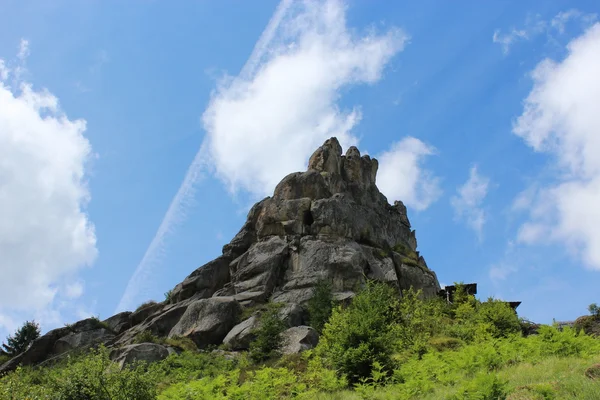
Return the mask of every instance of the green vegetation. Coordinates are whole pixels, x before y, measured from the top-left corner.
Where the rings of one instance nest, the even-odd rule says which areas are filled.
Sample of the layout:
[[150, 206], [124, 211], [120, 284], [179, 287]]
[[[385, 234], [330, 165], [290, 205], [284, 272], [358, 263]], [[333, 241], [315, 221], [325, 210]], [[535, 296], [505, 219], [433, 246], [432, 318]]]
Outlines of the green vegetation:
[[249, 354], [253, 361], [261, 362], [277, 356], [282, 343], [282, 333], [286, 327], [279, 315], [281, 304], [273, 303], [269, 303], [267, 309], [260, 314], [258, 328], [255, 332], [256, 337], [250, 345]]
[[40, 326], [34, 321], [26, 321], [14, 334], [7, 337], [6, 342], [2, 344], [2, 355], [13, 357], [26, 350], [32, 342], [40, 336]]
[[153, 306], [159, 303], [155, 302], [157, 301], [152, 300], [148, 300], [137, 307], [135, 311], [136, 312], [148, 307]]
[[598, 318], [600, 319], [600, 307], [595, 303], [593, 303], [588, 306], [588, 310], [593, 317]]
[[168, 290], [168, 291], [164, 293], [165, 301], [167, 304], [171, 303], [172, 297], [172, 290]]
[[[150, 365], [133, 365], [122, 370], [108, 360], [108, 350], [103, 348], [59, 362], [50, 368], [21, 368], [0, 378], [0, 399], [131, 399], [135, 400], [214, 399], [272, 399], [287, 398], [327, 400], [357, 399], [459, 399], [508, 400], [543, 399], [597, 399], [600, 392], [600, 340], [575, 329], [538, 326], [535, 333], [525, 336], [522, 332], [524, 324], [506, 303], [492, 299], [481, 301], [467, 294], [459, 283], [452, 305], [438, 299], [424, 300], [418, 291], [409, 290], [398, 296], [396, 289], [380, 283], [369, 283], [348, 306], [336, 306], [322, 329], [321, 341], [316, 348], [297, 355], [277, 357], [282, 326], [276, 305], [269, 305], [260, 313], [261, 327], [251, 351], [227, 357], [225, 352], [198, 351], [192, 341], [182, 338], [160, 339], [144, 333], [137, 338], [176, 346], [185, 351]], [[319, 302], [329, 305], [324, 284]]]
[[322, 333], [325, 324], [331, 316], [334, 304], [333, 298], [332, 283], [326, 280], [321, 280], [314, 286], [313, 296], [308, 303], [309, 323], [317, 332]]

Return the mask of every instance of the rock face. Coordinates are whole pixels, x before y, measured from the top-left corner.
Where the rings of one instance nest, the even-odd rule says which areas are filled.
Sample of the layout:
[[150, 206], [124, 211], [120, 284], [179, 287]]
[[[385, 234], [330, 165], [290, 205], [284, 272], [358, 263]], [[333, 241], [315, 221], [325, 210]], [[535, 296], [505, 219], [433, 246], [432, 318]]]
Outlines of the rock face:
[[[357, 147], [350, 147], [344, 156], [337, 138], [330, 138], [310, 156], [307, 171], [289, 174], [276, 186], [273, 196], [256, 203], [249, 212], [245, 224], [217, 258], [195, 270], [171, 291], [169, 303], [153, 304], [131, 313], [121, 313], [104, 321], [109, 330], [78, 336], [69, 331], [55, 330], [39, 339], [27, 352], [0, 367], [0, 373], [15, 368], [18, 363], [35, 364], [59, 352], [101, 341], [114, 349], [125, 348], [131, 353], [134, 348], [124, 347], [135, 343], [137, 335], [147, 331], [159, 337], [189, 336], [200, 348], [225, 342], [235, 349], [247, 348], [259, 321], [251, 318], [241, 322], [242, 309], [270, 302], [283, 303], [281, 317], [291, 329], [286, 334], [290, 338], [290, 352], [299, 351], [316, 343], [316, 332], [308, 327], [298, 327], [307, 323], [306, 305], [318, 280], [327, 280], [332, 283], [334, 299], [348, 302], [368, 278], [394, 285], [399, 291], [412, 287], [423, 290], [425, 297], [435, 296], [440, 289], [436, 274], [428, 268], [423, 257], [418, 253], [415, 232], [411, 227], [404, 204], [397, 200], [392, 206], [376, 186], [378, 162], [366, 155], [362, 157]], [[165, 354], [160, 348], [152, 348], [158, 359]]]
[[170, 354], [169, 349], [161, 345], [153, 343], [142, 343], [136, 344], [128, 345], [112, 351], [110, 355], [111, 359], [119, 364], [121, 368], [130, 364], [137, 362], [152, 362], [159, 361], [165, 358]]

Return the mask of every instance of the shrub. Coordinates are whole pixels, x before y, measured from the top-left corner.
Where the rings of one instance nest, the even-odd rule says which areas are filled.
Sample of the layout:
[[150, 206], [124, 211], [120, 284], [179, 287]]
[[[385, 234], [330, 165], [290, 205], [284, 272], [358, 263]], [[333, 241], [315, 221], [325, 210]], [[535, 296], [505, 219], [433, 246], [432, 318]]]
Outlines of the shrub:
[[187, 337], [175, 336], [177, 337], [168, 338], [164, 340], [164, 343], [169, 346], [176, 347], [182, 350], [187, 351], [194, 352], [198, 350], [197, 346], [194, 341]]
[[592, 316], [596, 318], [600, 318], [600, 307], [595, 303], [593, 303], [588, 306], [588, 310]]
[[165, 301], [166, 304], [171, 303], [172, 299], [172, 290], [168, 290], [168, 291], [164, 293]]
[[262, 362], [279, 354], [279, 350], [282, 344], [282, 333], [286, 327], [285, 323], [279, 318], [279, 312], [280, 304], [271, 303], [264, 312], [260, 315], [259, 319], [258, 328], [255, 332], [256, 336], [250, 345], [250, 357], [256, 362]]
[[315, 285], [312, 298], [308, 301], [309, 325], [318, 332], [321, 333], [325, 324], [329, 319], [331, 315], [333, 307], [333, 300], [332, 285], [330, 281], [322, 280]]
[[26, 350], [32, 342], [40, 336], [40, 326], [34, 321], [26, 321], [21, 328], [16, 331], [14, 335], [9, 335], [6, 340], [2, 345], [4, 352], [10, 356], [15, 356]]
[[155, 386], [156, 376], [140, 364], [134, 365], [121, 371], [118, 365], [110, 361], [108, 350], [102, 346], [96, 350], [92, 350], [84, 356], [76, 357], [70, 357], [65, 361], [51, 368], [19, 368], [15, 371], [0, 379], [0, 399], [50, 399], [73, 400], [149, 400], [157, 398]]
[[396, 349], [398, 341], [397, 337], [398, 331], [396, 322], [398, 318], [399, 301], [397, 292], [388, 285], [381, 283], [368, 282], [365, 288], [357, 294], [350, 305], [345, 309], [339, 307], [334, 310], [329, 321], [325, 326], [322, 336], [316, 350], [318, 354], [326, 360], [331, 367], [348, 377], [352, 384], [370, 376], [375, 361], [387, 371], [392, 370], [392, 355]]
[[153, 306], [159, 303], [155, 302], [157, 301], [152, 300], [148, 300], [137, 307], [135, 311], [136, 312], [148, 307]]
[[152, 333], [151, 331], [147, 330], [136, 335], [134, 340], [133, 342], [137, 344], [144, 343], [151, 343], [162, 344], [164, 341], [159, 338]]
[[438, 351], [455, 350], [459, 348], [465, 344], [462, 340], [456, 338], [450, 337], [440, 336], [442, 337], [434, 337], [429, 340], [428, 344], [436, 350]]
[[488, 324], [490, 335], [495, 338], [503, 337], [507, 337], [521, 332], [521, 325], [518, 316], [506, 302], [501, 301], [491, 298], [484, 302], [479, 304], [477, 308], [476, 318], [479, 323]]

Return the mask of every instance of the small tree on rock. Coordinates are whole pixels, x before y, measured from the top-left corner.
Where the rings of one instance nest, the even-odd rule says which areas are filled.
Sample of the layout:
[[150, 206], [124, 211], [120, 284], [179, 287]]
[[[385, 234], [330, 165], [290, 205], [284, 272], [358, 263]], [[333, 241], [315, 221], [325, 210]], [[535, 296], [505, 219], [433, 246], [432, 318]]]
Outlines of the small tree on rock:
[[588, 310], [592, 316], [596, 318], [600, 318], [600, 307], [595, 303], [593, 303], [588, 306]]
[[6, 343], [2, 343], [3, 351], [10, 356], [13, 357], [21, 353], [27, 349], [32, 342], [40, 336], [40, 326], [34, 321], [26, 321], [21, 328], [16, 331], [14, 335], [8, 335]]

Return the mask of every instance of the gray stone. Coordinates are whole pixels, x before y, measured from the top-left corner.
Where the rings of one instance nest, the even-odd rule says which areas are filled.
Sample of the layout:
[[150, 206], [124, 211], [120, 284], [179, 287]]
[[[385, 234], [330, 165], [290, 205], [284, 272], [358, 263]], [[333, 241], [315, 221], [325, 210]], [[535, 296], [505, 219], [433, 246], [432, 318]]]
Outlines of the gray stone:
[[151, 363], [165, 359], [169, 354], [169, 350], [167, 347], [153, 343], [142, 343], [138, 344], [132, 344], [113, 350], [110, 355], [111, 360], [112, 360], [119, 364], [121, 368], [136, 362], [142, 362]]
[[62, 337], [55, 342], [51, 354], [58, 355], [77, 349], [78, 350], [87, 350], [107, 342], [115, 336], [114, 332], [103, 328], [96, 329], [79, 332], [72, 332]]
[[250, 247], [248, 251], [230, 264], [232, 281], [236, 294], [247, 292], [259, 292], [263, 293], [262, 301], [266, 300], [274, 288], [281, 271], [284, 267], [288, 254], [288, 245], [285, 240], [277, 236], [274, 236], [265, 240], [259, 242]]
[[223, 343], [233, 350], [248, 350], [250, 343], [256, 338], [255, 331], [259, 325], [259, 320], [257, 316], [252, 316], [233, 327], [224, 339]]
[[226, 256], [222, 256], [211, 261], [197, 269], [188, 276], [171, 291], [171, 296], [172, 302], [179, 302], [196, 295], [200, 298], [207, 298], [212, 296], [216, 291], [224, 286], [230, 280], [229, 269], [229, 264], [233, 258]]
[[138, 309], [129, 315], [129, 320], [132, 327], [141, 323], [151, 316], [155, 315], [165, 306], [161, 303], [150, 303]]
[[221, 343], [227, 334], [233, 327], [236, 323], [241, 313], [241, 306], [236, 300], [230, 297], [214, 297], [207, 299], [201, 299], [194, 302], [188, 307], [177, 324], [173, 327], [168, 336], [170, 337], [179, 336], [190, 337], [200, 349], [212, 344], [216, 345]]
[[281, 350], [282, 354], [296, 354], [313, 348], [318, 344], [319, 336], [317, 332], [312, 328], [308, 326], [296, 326], [288, 329], [282, 333], [283, 346]]
[[125, 311], [127, 312], [122, 312], [110, 317], [102, 322], [107, 325], [115, 334], [119, 334], [130, 328], [131, 328], [131, 323], [130, 316], [133, 312]]
[[279, 317], [288, 327], [292, 327], [302, 325], [305, 318], [305, 312], [302, 307], [295, 303], [288, 303], [283, 306], [279, 312]]

